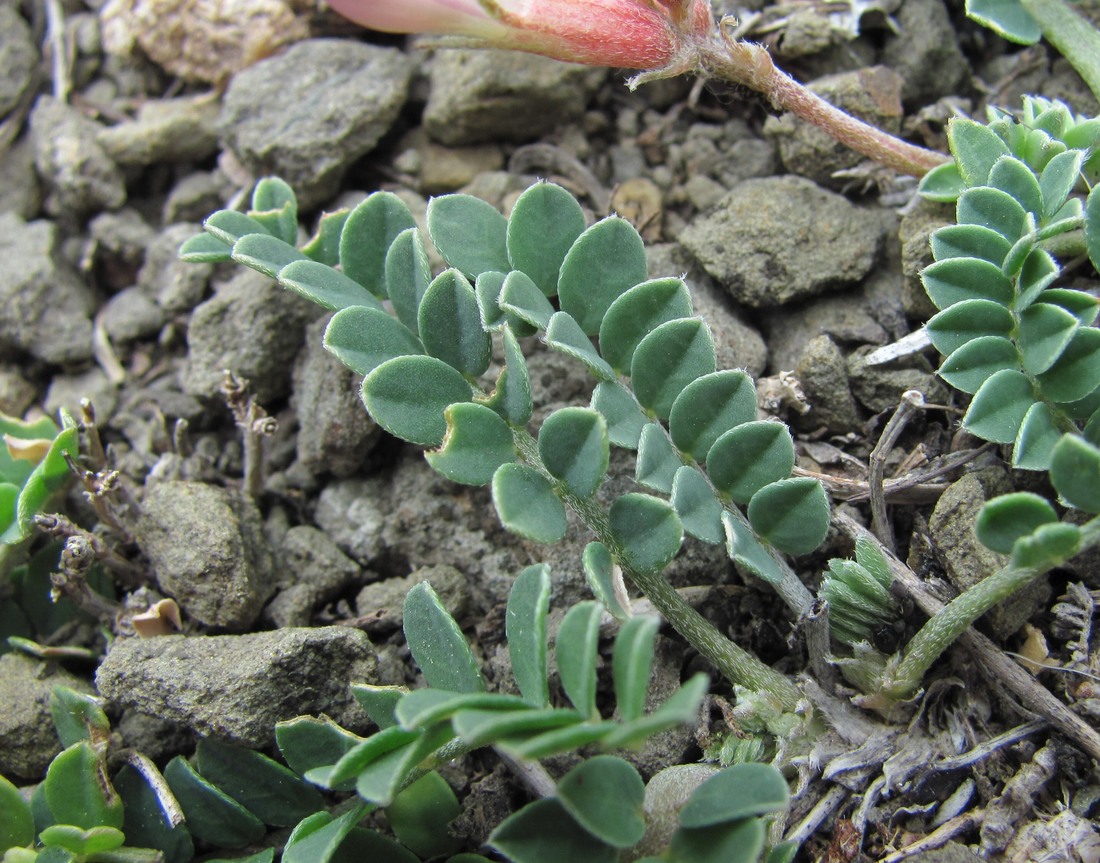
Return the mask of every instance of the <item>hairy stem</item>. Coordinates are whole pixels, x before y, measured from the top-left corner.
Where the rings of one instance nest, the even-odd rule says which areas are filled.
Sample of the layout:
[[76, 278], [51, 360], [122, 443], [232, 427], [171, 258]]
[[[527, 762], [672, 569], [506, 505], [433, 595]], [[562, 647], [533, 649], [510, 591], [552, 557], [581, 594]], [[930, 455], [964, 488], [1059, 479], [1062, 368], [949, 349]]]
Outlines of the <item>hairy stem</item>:
[[638, 572], [625, 563], [624, 548], [612, 534], [606, 511], [594, 499], [582, 499], [570, 493], [546, 471], [539, 455], [536, 440], [525, 430], [513, 428], [513, 439], [524, 460], [547, 477], [565, 504], [578, 515], [608, 549], [627, 577], [637, 585], [675, 630], [714, 665], [730, 682], [750, 689], [769, 693], [787, 710], [794, 710], [800, 698], [799, 690], [786, 676], [774, 670], [721, 634], [717, 628], [691, 607], [659, 573]]
[[776, 66], [764, 47], [729, 37], [723, 29], [721, 40], [713, 40], [699, 46], [698, 57], [704, 75], [751, 88], [766, 96], [777, 107], [788, 111], [822, 129], [835, 139], [879, 163], [902, 173], [920, 177], [949, 159], [945, 154], [913, 145], [851, 116], [810, 91]]
[[[968, 589], [932, 617], [918, 632], [907, 646], [904, 657], [896, 669], [883, 684], [883, 691], [893, 699], [911, 698], [919, 689], [925, 673], [950, 645], [980, 617], [997, 604], [1062, 562], [1050, 559], [1034, 566], [1018, 566], [1012, 563]], [[1081, 540], [1076, 554], [1100, 542], [1100, 518], [1094, 518], [1081, 527]]]

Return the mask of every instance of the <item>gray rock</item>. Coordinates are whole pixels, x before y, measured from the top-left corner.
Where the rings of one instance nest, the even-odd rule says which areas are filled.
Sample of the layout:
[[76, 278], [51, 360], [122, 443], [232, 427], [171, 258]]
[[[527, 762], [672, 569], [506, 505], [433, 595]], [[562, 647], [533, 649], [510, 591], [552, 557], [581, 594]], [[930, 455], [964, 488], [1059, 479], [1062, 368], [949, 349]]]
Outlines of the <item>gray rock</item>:
[[920, 274], [923, 269], [934, 262], [929, 239], [934, 231], [946, 225], [955, 223], [954, 205], [937, 203], [922, 200], [902, 218], [899, 228], [899, 236], [901, 243], [901, 261], [904, 280], [902, 298], [906, 314], [913, 319], [926, 321], [938, 311], [924, 289]]
[[118, 402], [118, 390], [99, 366], [93, 366], [84, 371], [72, 374], [58, 374], [52, 378], [44, 400], [44, 407], [50, 415], [56, 417], [59, 410], [63, 407], [75, 417], [79, 417], [81, 400], [86, 399], [91, 401], [98, 422], [105, 423], [113, 416]]
[[159, 306], [138, 287], [131, 287], [123, 290], [111, 297], [101, 310], [103, 327], [111, 340], [118, 343], [131, 342], [155, 336], [167, 321], [167, 315], [164, 309]]
[[315, 522], [344, 552], [364, 565], [377, 559], [383, 551], [382, 531], [389, 507], [390, 493], [388, 480], [380, 476], [367, 479], [346, 479], [329, 483], [321, 492], [314, 515]]
[[264, 610], [265, 617], [278, 627], [304, 626], [309, 624], [311, 613], [319, 604], [333, 600], [360, 577], [361, 567], [345, 554], [324, 532], [304, 524], [288, 529], [281, 545], [276, 577], [281, 582], [281, 589]]
[[848, 358], [848, 371], [851, 388], [857, 400], [874, 413], [891, 410], [899, 404], [902, 393], [908, 390], [920, 390], [927, 402], [942, 404], [949, 398], [947, 387], [934, 373], [926, 358], [919, 354], [900, 361], [906, 365], [900, 368], [898, 364], [878, 365], [868, 365], [864, 358], [873, 349], [869, 346], [856, 349]]
[[[1014, 490], [1003, 468], [990, 468], [965, 475], [948, 487], [940, 497], [929, 521], [932, 548], [951, 581], [961, 593], [996, 572], [1008, 562], [1008, 557], [990, 550], [980, 543], [974, 532], [974, 525], [980, 509], [988, 499]], [[1043, 576], [992, 608], [982, 618], [996, 638], [1003, 639], [1013, 635], [1042, 605], [1050, 595], [1050, 586]]]
[[138, 286], [166, 312], [190, 311], [201, 301], [206, 291], [214, 265], [183, 262], [179, 258], [179, 247], [188, 239], [201, 231], [199, 224], [181, 223], [169, 225], [152, 240], [146, 251], [145, 262], [138, 274]]
[[305, 347], [300, 354], [294, 368], [292, 400], [298, 415], [297, 456], [302, 467], [315, 476], [329, 473], [338, 477], [351, 476], [363, 466], [381, 432], [367, 414], [359, 394], [362, 378], [340, 362], [323, 347], [322, 340], [328, 317], [314, 322], [307, 328]]
[[69, 217], [121, 207], [126, 202], [126, 189], [123, 174], [98, 143], [96, 139], [102, 127], [76, 109], [49, 96], [40, 96], [33, 109], [29, 120], [37, 169], [47, 189], [46, 211], [54, 215]]
[[166, 761], [183, 750], [193, 749], [193, 733], [183, 726], [130, 709], [125, 711], [117, 724], [117, 731], [121, 734], [126, 746], [136, 750], [158, 762]]
[[756, 136], [742, 120], [732, 120], [719, 127], [710, 123], [696, 123], [689, 128], [683, 142], [670, 148], [671, 160], [688, 179], [703, 177], [712, 179], [728, 190], [741, 181], [774, 175], [777, 164], [776, 151], [772, 143]]
[[[788, 171], [812, 179], [822, 185], [839, 185], [847, 181], [833, 177], [836, 172], [852, 168], [867, 158], [839, 142], [820, 128], [788, 113], [778, 117], [768, 117], [763, 132], [777, 143], [781, 161]], [[820, 78], [809, 85], [810, 90], [850, 114], [894, 134], [899, 131], [903, 112], [900, 99], [902, 79], [888, 67], [871, 67]]]
[[836, 345], [828, 336], [822, 335], [811, 340], [806, 346], [795, 370], [812, 411], [804, 418], [807, 424], [816, 428], [823, 425], [833, 434], [843, 434], [856, 430], [860, 423], [860, 415], [849, 385], [845, 359]]
[[84, 361], [92, 358], [92, 324], [90, 316], [93, 305], [91, 293], [79, 277], [61, 261], [57, 231], [53, 223], [42, 220], [27, 223], [13, 213], [1, 213], [0, 218], [0, 260], [5, 261], [5, 276], [0, 282], [0, 306], [4, 311], [0, 318], [0, 352], [21, 351], [47, 362], [60, 364]]
[[39, 58], [38, 51], [29, 26], [18, 11], [18, 4], [6, 3], [0, 6], [0, 68], [5, 71], [0, 77], [0, 117], [7, 115], [22, 101], [32, 84]]
[[320, 313], [316, 306], [304, 299], [281, 288], [270, 279], [252, 270], [241, 270], [212, 297], [196, 308], [192, 316], [188, 333], [189, 352], [182, 378], [182, 387], [186, 393], [199, 397], [216, 398], [226, 369], [248, 382], [249, 388], [261, 404], [268, 404], [288, 394], [294, 360], [303, 343], [306, 325]]
[[21, 417], [38, 396], [38, 388], [26, 378], [24, 369], [17, 366], [11, 366], [0, 366], [0, 412], [13, 416]]
[[228, 629], [245, 629], [258, 619], [262, 606], [275, 590], [271, 552], [266, 544], [261, 517], [254, 503], [244, 494], [197, 482], [171, 481], [154, 484], [144, 495], [137, 543], [149, 559], [160, 588], [179, 603], [185, 613], [204, 625]]
[[463, 145], [487, 142], [526, 142], [580, 119], [591, 95], [606, 76], [606, 70], [567, 64], [529, 54], [475, 50], [455, 50], [437, 53], [430, 71], [431, 93], [422, 119], [431, 139], [446, 145]]
[[185, 176], [171, 189], [164, 204], [161, 220], [163, 224], [172, 225], [179, 223], [199, 223], [214, 211], [223, 207], [235, 192], [232, 185], [221, 171], [196, 171]]
[[142, 102], [135, 119], [121, 122], [102, 130], [98, 136], [98, 143], [117, 165], [127, 167], [141, 167], [163, 163], [192, 163], [208, 159], [217, 152], [218, 140], [215, 126], [219, 110], [219, 101], [205, 93], [198, 96], [190, 96], [171, 99], [150, 99]]
[[406, 595], [417, 584], [427, 581], [438, 595], [444, 607], [460, 623], [469, 616], [471, 609], [471, 598], [467, 577], [454, 566], [438, 565], [418, 569], [406, 577], [389, 579], [366, 585], [357, 595], [355, 603], [357, 615], [371, 619], [366, 626], [368, 633], [389, 633], [401, 628], [403, 621], [403, 605]]
[[680, 241], [693, 254], [706, 271], [741, 303], [760, 308], [785, 304], [858, 283], [874, 266], [885, 234], [885, 224], [878, 213], [854, 206], [840, 195], [821, 189], [805, 178], [788, 176], [744, 181], [721, 200], [714, 211], [692, 223], [680, 236]]
[[155, 236], [155, 232], [138, 212], [130, 206], [115, 212], [104, 212], [92, 219], [88, 226], [90, 238], [90, 251], [96, 267], [97, 284], [109, 291], [116, 291], [133, 285], [138, 271], [143, 263], [146, 249]]
[[18, 215], [25, 220], [31, 220], [39, 215], [42, 205], [42, 193], [34, 163], [34, 150], [28, 136], [23, 136], [10, 146], [0, 161], [0, 211], [9, 211]]
[[887, 37], [882, 54], [882, 62], [896, 71], [903, 79], [902, 98], [906, 101], [932, 102], [941, 97], [956, 94], [970, 75], [970, 67], [956, 40], [956, 31], [943, 0], [906, 0], [894, 14], [899, 31], [896, 35]]
[[169, 636], [146, 639], [117, 639], [96, 674], [98, 691], [119, 704], [191, 729], [204, 736], [213, 736], [253, 748], [263, 748], [274, 744], [274, 723], [300, 715], [325, 713], [344, 727], [364, 732], [370, 721], [351, 695], [347, 685], [354, 682], [373, 682], [375, 663], [372, 646], [366, 633], [347, 627], [299, 628], [235, 636]]
[[0, 774], [12, 779], [41, 780], [51, 760], [62, 750], [51, 717], [49, 706], [50, 694], [55, 686], [64, 686], [90, 694], [91, 688], [86, 681], [58, 668], [48, 669], [47, 663], [13, 652], [0, 656], [0, 703], [5, 707], [0, 713]]
[[217, 126], [225, 145], [250, 170], [258, 175], [268, 173], [279, 175], [294, 188], [301, 205], [307, 209], [333, 196], [348, 166], [371, 150], [391, 127], [405, 101], [412, 68], [412, 61], [400, 50], [346, 40], [318, 39], [299, 42], [282, 54], [260, 62], [237, 74], [229, 85]]

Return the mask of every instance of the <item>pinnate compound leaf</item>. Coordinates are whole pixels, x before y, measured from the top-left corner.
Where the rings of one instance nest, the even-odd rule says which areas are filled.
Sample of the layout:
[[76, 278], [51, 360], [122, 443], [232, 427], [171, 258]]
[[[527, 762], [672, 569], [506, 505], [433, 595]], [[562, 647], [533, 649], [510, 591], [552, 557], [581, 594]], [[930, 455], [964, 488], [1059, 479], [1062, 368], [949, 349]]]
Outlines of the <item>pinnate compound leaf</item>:
[[506, 616], [506, 631], [509, 655], [515, 679], [524, 700], [535, 707], [544, 708], [549, 706], [546, 621], [551, 590], [550, 571], [546, 563], [527, 567], [519, 573], [510, 592]]
[[229, 745], [212, 738], [206, 738], [199, 742], [196, 752], [196, 766], [203, 777], [234, 799], [267, 824], [284, 827], [292, 826], [308, 815], [324, 807], [324, 800], [317, 791], [285, 767], [260, 753], [241, 747]]
[[396, 319], [381, 309], [364, 306], [351, 306], [337, 312], [332, 318], [326, 328], [323, 341], [324, 347], [345, 365], [360, 375], [367, 375], [381, 364], [395, 358], [423, 354], [423, 347], [415, 335]]
[[669, 432], [676, 447], [696, 461], [703, 462], [716, 440], [731, 428], [756, 419], [756, 394], [754, 385], [747, 372], [736, 370], [723, 370], [702, 376], [688, 384], [673, 402], [669, 418]]
[[552, 543], [560, 541], [564, 537], [567, 525], [564, 507], [546, 478], [530, 466], [518, 464], [507, 464], [500, 467], [494, 475], [492, 482], [492, 496], [499, 517], [505, 528], [522, 537], [539, 543]]
[[1027, 213], [1021, 203], [1005, 191], [986, 186], [975, 188], [970, 188], [961, 194], [957, 206], [957, 221], [961, 224], [975, 224], [985, 226], [999, 233], [1013, 244], [1029, 231], [1029, 222]]
[[607, 422], [609, 439], [614, 445], [629, 449], [638, 449], [641, 433], [648, 420], [646, 416], [630, 392], [616, 382], [602, 382], [596, 386], [592, 399], [592, 407], [601, 413]]
[[987, 261], [1000, 268], [1013, 245], [999, 233], [980, 225], [964, 224], [954, 224], [936, 230], [931, 237], [931, 245], [935, 261], [958, 257], [975, 258]]
[[961, 176], [967, 186], [971, 187], [985, 184], [997, 159], [1010, 153], [1008, 146], [994, 131], [985, 125], [962, 117], [954, 117], [949, 121], [948, 128], [949, 143]]
[[400, 198], [390, 192], [374, 192], [355, 207], [345, 220], [340, 239], [339, 254], [341, 269], [345, 275], [362, 285], [379, 299], [388, 296], [385, 274], [385, 259], [390, 246], [399, 234], [410, 228], [415, 228], [416, 224], [408, 208]]
[[449, 266], [456, 268], [471, 279], [487, 271], [507, 272], [510, 268], [506, 244], [507, 220], [493, 206], [478, 198], [463, 194], [450, 194], [430, 199], [427, 210], [427, 227], [432, 241]]
[[778, 584], [784, 579], [784, 572], [768, 550], [759, 540], [751, 527], [740, 517], [728, 511], [722, 511], [722, 523], [725, 531], [727, 554], [734, 563], [766, 581], [773, 584]]
[[235, 800], [217, 788], [197, 773], [182, 756], [177, 756], [165, 767], [164, 776], [186, 819], [188, 830], [196, 838], [214, 845], [226, 848], [238, 848], [259, 840], [266, 832], [263, 822]]
[[636, 571], [656, 573], [664, 569], [678, 553], [683, 540], [683, 527], [675, 511], [669, 503], [657, 497], [638, 493], [628, 493], [616, 499], [610, 508], [609, 519], [611, 533], [623, 550], [624, 563]]
[[668, 418], [674, 401], [691, 382], [716, 370], [716, 359], [714, 344], [707, 324], [701, 318], [686, 318], [667, 322], [657, 327], [642, 339], [634, 353], [631, 363], [631, 374], [635, 394], [639, 403], [663, 420]]
[[792, 555], [805, 554], [817, 548], [825, 540], [830, 522], [830, 508], [827, 496], [821, 483], [809, 477], [793, 477], [770, 484], [754, 494], [748, 505], [747, 516], [754, 531], [781, 551]]
[[445, 408], [451, 404], [471, 400], [471, 386], [459, 372], [441, 360], [426, 356], [403, 356], [385, 361], [366, 376], [362, 389], [363, 401], [374, 420], [387, 431], [404, 440], [426, 446], [440, 446], [446, 434]]
[[635, 479], [640, 484], [670, 495], [676, 472], [683, 465], [663, 427], [657, 423], [649, 423], [643, 428], [639, 443]]
[[937, 166], [926, 173], [919, 183], [918, 190], [922, 197], [932, 201], [950, 203], [955, 202], [966, 186], [959, 172], [957, 164], [953, 161], [949, 161]]
[[265, 234], [250, 234], [239, 239], [233, 246], [232, 260], [256, 270], [273, 279], [277, 278], [281, 270], [292, 262], [310, 260], [292, 245], [278, 238]]
[[548, 346], [582, 362], [594, 377], [602, 381], [613, 381], [616, 373], [598, 353], [588, 337], [572, 317], [566, 313], [558, 311], [552, 316], [546, 328], [545, 340]]
[[567, 407], [556, 411], [546, 418], [539, 432], [538, 441], [539, 454], [549, 473], [564, 484], [569, 492], [581, 498], [587, 498], [594, 494], [602, 483], [607, 471], [609, 462], [609, 441], [606, 421], [599, 412], [589, 408]]
[[606, 311], [623, 292], [647, 279], [647, 266], [643, 241], [635, 228], [627, 220], [611, 215], [585, 230], [575, 241], [563, 260], [558, 281], [558, 292], [561, 310], [571, 314], [587, 335], [598, 335]]
[[963, 420], [963, 426], [982, 439], [999, 443], [1011, 443], [1015, 441], [1027, 412], [1036, 401], [1031, 383], [1022, 372], [1010, 369], [1005, 369], [994, 374], [979, 388]]
[[406, 641], [412, 654], [430, 687], [461, 693], [484, 692], [485, 684], [475, 658], [457, 623], [446, 609], [429, 583], [421, 582], [412, 588], [405, 598], [403, 614], [403, 627]]
[[420, 234], [416, 228], [410, 228], [403, 231], [393, 240], [385, 256], [384, 271], [389, 296], [398, 319], [414, 333], [419, 334], [419, 320], [418, 315], [422, 299], [432, 281], [429, 259]]
[[1024, 310], [1020, 315], [1018, 339], [1023, 360], [1024, 370], [1032, 374], [1039, 374], [1049, 369], [1063, 352], [1078, 329], [1079, 323], [1074, 315], [1057, 306], [1044, 303], [1035, 303]]
[[0, 848], [7, 849], [13, 847], [31, 845], [35, 837], [35, 826], [30, 807], [24, 800], [16, 787], [4, 777], [0, 775]]
[[623, 584], [621, 572], [617, 572], [614, 560], [606, 546], [599, 542], [594, 541], [587, 544], [582, 555], [582, 562], [588, 584], [596, 598], [613, 617], [621, 622], [628, 620], [633, 613]]
[[1029, 409], [1025, 416], [1014, 444], [1012, 455], [1012, 465], [1018, 469], [1033, 470], [1049, 470], [1054, 448], [1062, 434], [1056, 423], [1052, 409], [1044, 402], [1036, 402]]
[[1100, 385], [1100, 329], [1089, 327], [1078, 329], [1053, 365], [1037, 378], [1041, 391], [1045, 397], [1057, 402], [1067, 403], [1079, 401], [1094, 392]]
[[1036, 43], [1043, 35], [1039, 24], [1019, 0], [967, 0], [965, 8], [968, 17], [989, 28], [1005, 39], [1018, 44], [1029, 45]]
[[397, 839], [406, 847], [422, 858], [444, 856], [459, 848], [459, 840], [448, 832], [447, 825], [461, 813], [461, 806], [449, 784], [435, 771], [431, 771], [397, 794], [392, 803], [386, 808], [386, 818]]
[[88, 829], [100, 826], [108, 826], [121, 829], [124, 815], [122, 802], [109, 782], [105, 763], [88, 741], [78, 741], [56, 756], [49, 766], [44, 784], [45, 801], [55, 822]]
[[643, 714], [654, 655], [655, 644], [660, 621], [655, 615], [635, 616], [625, 622], [616, 638], [613, 656], [613, 677], [617, 706], [623, 721], [629, 722], [641, 718]]
[[976, 258], [950, 258], [933, 263], [922, 271], [921, 276], [926, 292], [938, 309], [943, 310], [961, 301], [975, 299], [987, 299], [1005, 306], [1010, 304], [1014, 296], [1013, 282], [997, 266], [987, 261]]
[[1014, 315], [1004, 306], [991, 300], [963, 300], [947, 308], [930, 319], [924, 327], [937, 350], [946, 357], [976, 339], [985, 336], [996, 336], [1007, 339], [1016, 326]]
[[460, 402], [448, 406], [444, 412], [447, 429], [441, 448], [424, 453], [428, 463], [440, 474], [457, 483], [480, 486], [491, 482], [494, 474], [499, 466], [515, 461], [515, 447], [510, 429], [505, 421], [489, 407], [469, 402]]
[[532, 281], [522, 272], [515, 270], [507, 274], [500, 292], [498, 302], [501, 309], [537, 330], [546, 330], [555, 311], [551, 303]]
[[634, 767], [623, 759], [608, 755], [597, 755], [582, 762], [570, 771], [558, 782], [556, 798], [576, 821], [593, 836], [615, 848], [626, 849], [640, 842], [645, 833], [646, 823], [642, 813], [645, 791], [644, 782]]
[[477, 377], [487, 370], [491, 359], [491, 338], [482, 326], [481, 314], [473, 288], [463, 275], [456, 269], [449, 269], [437, 276], [428, 287], [421, 299], [418, 311], [418, 331], [427, 353], [442, 360], [467, 377]]
[[965, 343], [947, 357], [938, 372], [941, 377], [955, 388], [968, 393], [975, 393], [994, 374], [1005, 369], [1019, 369], [1020, 361], [1016, 346], [1008, 339], [998, 336], [983, 336]]
[[557, 294], [559, 273], [566, 254], [586, 227], [584, 213], [576, 199], [562, 187], [549, 182], [538, 182], [522, 193], [513, 205], [507, 224], [507, 252], [512, 268], [524, 272], [548, 298]]
[[1084, 230], [1087, 252], [1094, 269], [1100, 272], [1100, 193], [1095, 186], [1087, 197], [1085, 209], [1085, 225]]
[[277, 279], [281, 285], [310, 301], [327, 309], [336, 310], [352, 307], [369, 307], [381, 310], [381, 304], [370, 292], [356, 282], [332, 267], [313, 260], [295, 260], [285, 266], [278, 272]]
[[502, 328], [505, 365], [498, 376], [494, 391], [481, 402], [496, 412], [511, 426], [522, 427], [530, 420], [533, 410], [532, 392], [528, 367], [524, 355], [510, 326]]
[[563, 690], [575, 708], [585, 717], [591, 719], [599, 719], [596, 706], [597, 667], [599, 639], [599, 626], [603, 607], [595, 601], [584, 601], [572, 606], [561, 622], [555, 643], [555, 653]]
[[700, 472], [693, 467], [684, 465], [678, 469], [674, 478], [670, 502], [679, 515], [685, 531], [689, 534], [705, 542], [716, 544], [723, 543], [724, 533], [721, 520], [722, 508], [706, 480]]
[[618, 858], [618, 850], [594, 836], [576, 821], [561, 802], [554, 798], [546, 798], [528, 805], [507, 818], [493, 830], [487, 843], [515, 863], [614, 863]]
[[725, 768], [703, 782], [680, 811], [680, 825], [689, 829], [703, 828], [782, 811], [789, 804], [790, 794], [786, 781], [776, 768], [768, 764], [749, 762]]
[[1058, 521], [1057, 515], [1050, 503], [1038, 495], [1028, 492], [1018, 492], [1000, 496], [989, 501], [982, 507], [975, 524], [975, 533], [983, 544], [994, 551], [1005, 554], [1011, 553], [1014, 545], [1019, 538], [1031, 535], [1040, 526]]
[[1065, 435], [1055, 447], [1050, 471], [1051, 481], [1061, 497], [1073, 507], [1091, 513], [1100, 513], [1100, 448], [1074, 435]]
[[789, 430], [783, 423], [755, 420], [737, 426], [719, 437], [709, 451], [707, 459], [707, 471], [716, 489], [738, 503], [746, 504], [758, 490], [771, 483], [789, 477], [794, 464], [794, 444]]
[[669, 863], [757, 863], [765, 845], [765, 829], [760, 819], [746, 819], [738, 822], [732, 822], [699, 829], [680, 829], [673, 834], [667, 854]]
[[689, 291], [681, 278], [662, 278], [643, 282], [632, 287], [616, 299], [608, 309], [599, 329], [601, 351], [605, 359], [618, 371], [625, 374], [629, 373], [634, 352], [641, 340], [658, 326], [669, 321], [690, 317], [693, 311]]

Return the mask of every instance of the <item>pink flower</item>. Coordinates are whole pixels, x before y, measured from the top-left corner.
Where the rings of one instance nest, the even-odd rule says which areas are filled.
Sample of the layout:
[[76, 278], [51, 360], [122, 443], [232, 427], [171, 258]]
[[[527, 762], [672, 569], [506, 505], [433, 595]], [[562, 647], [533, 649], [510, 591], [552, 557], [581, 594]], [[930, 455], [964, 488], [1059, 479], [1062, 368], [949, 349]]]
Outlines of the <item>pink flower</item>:
[[707, 0], [328, 0], [335, 10], [365, 27], [388, 32], [438, 34], [463, 37], [467, 44], [527, 51], [570, 62], [654, 71], [683, 63], [693, 41], [708, 38], [715, 27]]

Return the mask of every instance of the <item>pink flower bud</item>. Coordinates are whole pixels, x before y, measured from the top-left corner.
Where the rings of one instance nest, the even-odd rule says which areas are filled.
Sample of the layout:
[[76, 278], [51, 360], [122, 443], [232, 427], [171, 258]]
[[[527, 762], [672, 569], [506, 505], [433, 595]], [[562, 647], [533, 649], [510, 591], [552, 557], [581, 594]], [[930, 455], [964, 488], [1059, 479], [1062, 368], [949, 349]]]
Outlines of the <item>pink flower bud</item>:
[[714, 23], [707, 0], [329, 0], [335, 10], [364, 26], [389, 32], [442, 34], [463, 37], [476, 45], [528, 51], [568, 62], [650, 70], [668, 67], [681, 57], [692, 40], [705, 38], [713, 31]]

